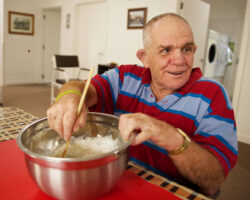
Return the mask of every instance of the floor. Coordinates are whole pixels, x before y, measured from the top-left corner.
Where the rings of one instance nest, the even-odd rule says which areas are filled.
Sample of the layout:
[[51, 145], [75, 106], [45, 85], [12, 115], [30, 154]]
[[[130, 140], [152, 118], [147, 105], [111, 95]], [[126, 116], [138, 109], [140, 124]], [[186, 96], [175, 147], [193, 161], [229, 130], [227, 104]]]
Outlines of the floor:
[[219, 197], [216, 199], [221, 200], [250, 200], [250, 149], [250, 145], [245, 143], [239, 142], [239, 158], [238, 162], [235, 167], [231, 172], [224, 183], [221, 188], [221, 193]]
[[10, 106], [17, 107], [22, 109], [40, 118], [45, 117], [47, 108], [50, 106], [50, 86], [48, 85], [34, 84], [32, 85], [16, 85], [4, 86], [3, 89], [3, 105], [7, 107]]
[[[45, 117], [47, 108], [50, 106], [50, 87], [47, 85], [15, 85], [13, 86], [4, 86], [3, 91], [3, 101], [4, 106], [11, 106], [20, 108], [40, 118]], [[239, 158], [238, 162], [224, 183], [221, 188], [221, 192], [217, 200], [250, 200], [250, 145], [245, 143], [239, 142]]]

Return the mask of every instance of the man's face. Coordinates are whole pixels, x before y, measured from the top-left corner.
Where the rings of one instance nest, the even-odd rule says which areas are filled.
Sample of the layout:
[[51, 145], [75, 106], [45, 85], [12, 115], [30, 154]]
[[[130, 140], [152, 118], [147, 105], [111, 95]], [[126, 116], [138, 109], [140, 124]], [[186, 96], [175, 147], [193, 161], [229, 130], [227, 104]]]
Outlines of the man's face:
[[149, 67], [151, 72], [152, 80], [152, 84], [156, 87], [168, 93], [171, 93], [180, 88], [188, 81], [191, 73], [196, 46], [194, 45], [194, 41], [192, 32], [187, 24], [183, 21], [179, 19], [173, 19], [168, 20], [163, 19], [157, 22], [153, 26], [151, 30], [151, 40], [147, 46], [145, 50], [145, 59], [143, 63], [145, 67]]

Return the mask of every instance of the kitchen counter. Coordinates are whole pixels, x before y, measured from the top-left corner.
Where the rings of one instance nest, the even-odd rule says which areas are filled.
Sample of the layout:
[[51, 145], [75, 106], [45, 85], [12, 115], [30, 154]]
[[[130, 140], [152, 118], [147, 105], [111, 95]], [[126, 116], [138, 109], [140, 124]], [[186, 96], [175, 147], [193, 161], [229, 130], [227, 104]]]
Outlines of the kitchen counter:
[[[102, 199], [113, 199], [110, 197], [119, 197], [116, 195], [122, 194], [122, 192], [126, 191], [125, 184], [127, 180], [131, 181], [128, 183], [132, 184], [136, 182], [136, 188], [131, 186], [130, 191], [134, 188], [136, 189], [136, 195], [141, 194], [137, 191], [145, 191], [145, 188], [151, 188], [155, 193], [150, 195], [155, 196], [156, 194], [163, 195], [169, 199], [178, 199], [201, 200], [207, 200], [211, 199], [188, 188], [167, 179], [131, 162], [129, 162], [125, 174], [122, 179], [115, 188], [111, 191], [107, 197]], [[1, 186], [1, 181], [5, 182], [5, 191], [9, 189], [11, 192], [12, 185], [8, 186], [9, 179], [6, 175], [6, 171], [3, 170], [8, 170], [8, 163], [14, 162], [18, 162], [18, 159], [15, 159], [15, 155], [23, 165], [24, 172], [17, 174], [15, 177], [23, 176], [28, 173], [24, 165], [24, 161], [21, 150], [19, 150], [15, 142], [8, 141], [15, 139], [18, 133], [26, 126], [34, 121], [38, 119], [38, 118], [18, 108], [8, 107], [0, 107], [0, 151], [2, 155], [0, 159], [0, 192], [2, 195]], [[36, 198], [40, 195], [40, 199], [43, 199], [48, 196], [41, 192], [39, 188], [31, 180], [29, 188], [30, 187], [34, 188], [40, 192], [35, 194]], [[6, 149], [13, 150], [13, 158], [10, 157], [8, 162], [3, 158], [5, 154]], [[7, 194], [6, 191], [5, 193], [7, 200], [9, 194], [12, 200], [13, 192]], [[26, 184], [22, 184], [17, 181], [20, 185], [19, 186], [25, 187]], [[21, 192], [25, 190], [25, 188], [17, 191]], [[148, 192], [147, 196], [149, 200], [150, 192]], [[25, 177], [20, 177], [20, 182], [23, 178]], [[136, 199], [139, 197], [132, 196]], [[14, 167], [17, 163], [13, 163]], [[11, 163], [10, 165], [10, 169], [11, 171]], [[22, 170], [21, 166], [19, 170]], [[12, 172], [16, 173], [18, 172], [14, 171]], [[138, 187], [139, 184], [142, 187]], [[17, 192], [16, 195], [20, 195]], [[28, 183], [26, 188], [27, 188], [29, 184]], [[130, 199], [132, 198], [128, 196]], [[138, 199], [142, 198], [142, 196]]]

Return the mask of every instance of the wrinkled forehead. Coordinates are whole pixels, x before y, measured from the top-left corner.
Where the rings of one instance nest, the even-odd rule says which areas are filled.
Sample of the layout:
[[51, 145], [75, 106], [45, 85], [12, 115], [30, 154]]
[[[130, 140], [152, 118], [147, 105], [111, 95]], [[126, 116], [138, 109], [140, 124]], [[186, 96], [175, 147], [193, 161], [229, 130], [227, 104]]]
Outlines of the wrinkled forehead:
[[194, 42], [193, 35], [191, 28], [187, 22], [179, 18], [171, 16], [169, 16], [159, 20], [152, 25], [150, 33], [152, 38], [163, 38], [175, 39], [186, 38], [191, 41], [188, 42]]

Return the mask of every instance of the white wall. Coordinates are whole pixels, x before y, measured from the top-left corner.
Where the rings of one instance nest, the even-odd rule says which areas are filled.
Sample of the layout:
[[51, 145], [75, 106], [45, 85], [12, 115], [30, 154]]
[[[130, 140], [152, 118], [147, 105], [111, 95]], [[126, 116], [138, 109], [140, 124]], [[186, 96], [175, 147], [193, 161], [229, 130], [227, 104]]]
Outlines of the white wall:
[[[80, 41], [75, 40], [79, 32], [82, 32], [85, 28], [84, 26], [78, 27], [80, 26], [75, 27], [75, 23], [77, 23], [75, 18], [76, 13], [81, 12], [80, 6], [89, 4], [95, 2], [103, 2], [107, 4], [107, 8], [109, 12], [107, 25], [106, 47], [99, 51], [101, 54], [98, 59], [99, 61], [104, 63], [115, 62], [119, 64], [141, 64], [139, 60], [136, 57], [136, 53], [137, 49], [142, 48], [142, 30], [127, 30], [127, 12], [128, 8], [132, 8], [147, 7], [148, 9], [147, 15], [147, 19], [151, 19], [155, 15], [166, 12], [177, 12], [178, 0], [142, 0], [138, 1], [118, 0], [87, 0], [63, 1], [67, 4], [62, 3], [62, 1], [56, 0], [53, 3], [46, 1], [42, 4], [49, 6], [55, 6], [60, 4], [62, 7], [61, 42], [61, 53], [66, 53], [71, 54], [78, 53], [80, 58], [80, 62], [85, 59], [79, 52], [79, 47], [81, 44], [74, 45]], [[66, 14], [71, 14], [71, 29], [65, 29]], [[98, 17], [105, 16], [107, 11], [98, 11]], [[95, 48], [99, 48], [98, 46]]]
[[[4, 73], [3, 84], [6, 85], [12, 84], [35, 83], [41, 83], [42, 81], [43, 68], [42, 64], [43, 62], [42, 45], [42, 36], [43, 32], [42, 27], [43, 22], [42, 15], [42, 8], [62, 7], [62, 22], [61, 30], [62, 34], [60, 38], [61, 42], [61, 53], [70, 53], [73, 51], [72, 46], [72, 41], [73, 37], [72, 33], [72, 29], [65, 29], [65, 19], [67, 13], [73, 13], [73, 1], [63, 0], [53, 0], [55, 1], [47, 0], [21, 0], [23, 1], [15, 0], [4, 0], [4, 58]], [[8, 11], [13, 11], [34, 14], [35, 19], [34, 36], [26, 35], [8, 34]]]
[[[166, 12], [179, 12], [179, 0], [94, 0], [52, 0], [35, 0], [37, 1], [29, 0], [6, 0], [5, 11], [5, 16], [6, 18], [9, 10], [13, 10], [21, 12], [33, 13], [35, 16], [35, 35], [33, 36], [18, 35], [8, 34], [7, 29], [7, 20], [5, 20], [5, 63], [4, 84], [8, 84], [31, 83], [42, 82], [41, 76], [43, 71], [42, 62], [42, 9], [46, 8], [59, 7], [61, 8], [61, 20], [60, 53], [65, 54], [72, 54], [79, 53], [75, 45], [76, 31], [80, 28], [75, 26], [76, 21], [75, 17], [78, 5], [86, 4], [96, 2], [104, 2], [109, 10], [108, 17], [108, 21], [106, 41], [106, 45], [102, 52], [102, 55], [98, 61], [103, 63], [116, 62], [119, 64], [141, 64], [139, 60], [136, 57], [136, 53], [137, 49], [142, 48], [142, 30], [134, 29], [127, 29], [127, 12], [128, 8], [148, 7], [147, 19], [150, 19], [154, 16]], [[66, 15], [70, 13], [71, 19], [70, 29], [66, 29]], [[101, 17], [106, 11], [100, 12], [97, 15]], [[80, 54], [80, 64], [83, 59]], [[82, 30], [86, 27], [81, 27]]]
[[[86, 4], [96, 2], [105, 2], [109, 0], [52, 0], [54, 1], [48, 0], [39, 0], [39, 4], [40, 8], [45, 8], [60, 7], [61, 9], [61, 24], [60, 49], [60, 53], [65, 54], [74, 54], [75, 52], [74, 44], [74, 40], [75, 32], [74, 34], [75, 28], [75, 14], [77, 5], [85, 3]], [[68, 30], [66, 27], [66, 18], [67, 14], [70, 14], [70, 27]], [[101, 12], [97, 14], [101, 16]]]
[[[110, 10], [109, 9], [109, 4], [106, 2], [96, 2], [94, 3], [86, 3], [77, 5], [75, 11], [75, 19], [74, 42], [74, 50], [76, 54], [80, 56], [80, 64], [82, 67], [89, 68], [92, 66], [96, 66], [101, 63], [105, 63], [106, 50], [109, 31], [108, 28], [108, 22]], [[94, 14], [98, 12], [98, 15]]]
[[139, 48], [143, 48], [142, 37], [142, 29], [127, 29], [127, 12], [128, 8], [133, 8], [148, 7], [147, 17], [147, 21], [148, 20], [157, 15], [162, 13], [169, 12], [177, 12], [177, 0], [146, 0], [136, 1], [118, 0], [120, 1], [114, 0], [109, 0], [110, 4], [109, 30], [108, 39], [107, 54], [106, 61], [109, 62], [113, 61], [122, 64], [141, 64], [139, 60], [138, 60], [136, 56], [136, 52]]
[[[38, 5], [37, 1], [29, 0], [24, 0], [20, 1], [16, 0], [5, 0], [4, 3], [4, 40], [5, 45], [4, 46], [4, 84], [32, 83], [40, 81], [41, 59], [40, 55], [41, 53], [41, 15], [41, 10]], [[8, 11], [13, 11], [34, 14], [35, 16], [34, 36], [28, 35], [8, 34]]]
[[3, 0], [0, 0], [0, 104], [3, 103], [3, 92], [2, 88], [3, 84], [3, 24], [4, 20], [3, 16], [4, 17], [3, 13], [4, 9]]
[[[115, 62], [119, 64], [141, 64], [139, 60], [136, 57], [136, 51], [140, 48], [142, 48], [142, 29], [127, 29], [127, 14], [128, 8], [134, 8], [147, 7], [147, 19], [151, 19], [155, 15], [166, 12], [177, 12], [177, 0], [143, 0], [139, 1], [117, 0], [107, 0], [105, 1], [95, 1], [95, 4], [93, 3], [78, 1], [79, 4], [76, 4], [75, 12], [77, 16], [75, 28], [74, 47], [73, 51], [77, 53], [80, 57], [80, 62], [85, 66], [90, 67], [88, 60], [90, 60], [92, 64], [105, 63]], [[87, 12], [90, 12], [91, 20], [94, 21], [99, 18], [101, 25], [97, 23], [95, 28], [89, 26], [88, 22], [84, 22], [84, 17], [89, 16]], [[93, 41], [88, 41], [89, 39], [86, 34], [94, 37]], [[86, 51], [86, 50], [94, 48], [92, 55], [89, 55], [92, 53]], [[95, 6], [95, 12], [99, 14], [94, 16], [92, 10]], [[86, 32], [86, 26], [90, 27]], [[90, 46], [86, 46], [87, 43], [91, 43]], [[103, 42], [99, 41], [100, 37]], [[92, 61], [94, 57], [96, 61]], [[83, 39], [84, 36], [88, 38]], [[101, 8], [106, 8], [102, 10]], [[99, 38], [97, 38], [99, 34]]]
[[[124, 63], [141, 64], [139, 60], [136, 57], [136, 53], [137, 49], [142, 48], [142, 30], [127, 30], [127, 8], [148, 7], [147, 20], [158, 14], [169, 11], [173, 12], [177, 12], [177, 4], [178, 0], [143, 0], [139, 1], [117, 0], [52, 0], [38, 0], [34, 1], [30, 0], [22, 0], [22, 3], [18, 0], [6, 0], [5, 11], [5, 17], [7, 14], [8, 10], [14, 10], [20, 12], [25, 12], [35, 14], [35, 36], [13, 35], [7, 33], [7, 22], [5, 19], [5, 38], [6, 44], [5, 49], [5, 63], [4, 84], [10, 84], [31, 83], [42, 82], [41, 76], [43, 71], [42, 62], [42, 27], [40, 26], [42, 23], [42, 9], [46, 8], [59, 7], [61, 8], [61, 20], [60, 53], [65, 54], [72, 54], [79, 53], [75, 45], [76, 33], [79, 29], [75, 26], [77, 6], [79, 5], [97, 2], [102, 2], [106, 3], [109, 10], [108, 23], [107, 30], [106, 45], [102, 52], [101, 59], [97, 62], [107, 63], [111, 62]], [[71, 20], [69, 29], [66, 28], [66, 17], [69, 13]], [[97, 13], [100, 18], [105, 11]], [[80, 64], [82, 59], [80, 53]], [[30, 48], [31, 52], [27, 53]], [[83, 29], [86, 27], [80, 27]], [[13, 55], [15, 56], [13, 60]]]
[[233, 98], [233, 105], [235, 109], [236, 113], [237, 126], [238, 132], [238, 137], [240, 141], [250, 144], [250, 125], [249, 121], [250, 105], [250, 94], [249, 89], [250, 81], [249, 76], [250, 78], [250, 0], [247, 0], [247, 5], [243, 32], [240, 52], [239, 63], [237, 71], [235, 90]]

